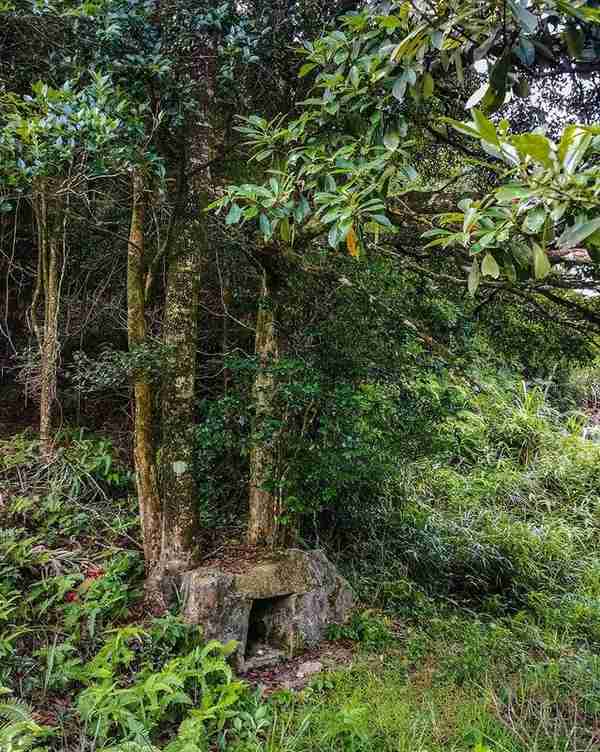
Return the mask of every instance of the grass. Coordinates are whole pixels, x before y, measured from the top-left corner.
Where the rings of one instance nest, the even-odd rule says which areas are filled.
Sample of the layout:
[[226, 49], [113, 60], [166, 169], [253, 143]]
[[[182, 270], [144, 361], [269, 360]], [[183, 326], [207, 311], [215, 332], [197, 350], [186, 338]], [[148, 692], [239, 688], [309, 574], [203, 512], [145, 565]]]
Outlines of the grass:
[[474, 397], [440, 424], [434, 451], [408, 467], [400, 465], [376, 502], [377, 516], [343, 540], [343, 565], [364, 604], [345, 626], [332, 628], [330, 638], [353, 642], [358, 650], [352, 666], [317, 676], [303, 692], [280, 691], [267, 700], [239, 685], [216, 655], [199, 656], [202, 640], [173, 615], [153, 618], [139, 609], [143, 574], [139, 552], [130, 545], [137, 534], [134, 504], [128, 493], [128, 470], [114, 462], [107, 442], [78, 435], [69, 438], [54, 465], [40, 469], [35, 438], [22, 436], [1, 443], [0, 474], [10, 492], [0, 532], [0, 686], [5, 701], [23, 700], [34, 709], [24, 726], [0, 729], [0, 739], [12, 738], [6, 752], [21, 752], [20, 744], [56, 752], [212, 752], [220, 749], [235, 752], [582, 752], [600, 747], [600, 446], [581, 440], [581, 420], [553, 411], [540, 391], [512, 390], [488, 390]]
[[[382, 653], [361, 653], [353, 667], [320, 677], [297, 697], [275, 698], [272, 703], [282, 705], [268, 741], [255, 749], [334, 752], [338, 750], [396, 752], [440, 752], [450, 750], [491, 750], [517, 752], [571, 752], [594, 748], [600, 741], [598, 718], [600, 695], [600, 663], [593, 653], [583, 650], [574, 655], [564, 644], [555, 659], [540, 644], [534, 645], [533, 634], [507, 619], [504, 624], [484, 623], [473, 617], [450, 613], [428, 624], [417, 619], [414, 632]], [[279, 729], [286, 727], [283, 740]]]

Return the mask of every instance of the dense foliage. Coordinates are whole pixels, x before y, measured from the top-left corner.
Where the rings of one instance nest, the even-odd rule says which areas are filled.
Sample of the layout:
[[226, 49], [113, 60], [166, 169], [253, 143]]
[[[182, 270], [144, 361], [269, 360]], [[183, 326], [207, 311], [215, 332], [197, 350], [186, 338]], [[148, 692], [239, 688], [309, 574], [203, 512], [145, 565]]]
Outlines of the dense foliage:
[[[143, 0], [0, 0], [0, 584], [0, 751], [209, 752], [532, 751], [591, 751], [600, 741], [600, 488], [598, 310], [600, 243], [600, 9], [596, 0], [356, 1], [147, 2]], [[229, 551], [261, 552], [283, 546], [324, 548], [353, 585], [358, 603], [347, 623], [332, 625], [326, 647], [304, 656], [326, 664], [312, 681], [278, 667], [270, 674], [234, 676], [230, 661], [237, 644], [210, 641], [179, 617], [185, 593], [162, 587], [185, 571]]]

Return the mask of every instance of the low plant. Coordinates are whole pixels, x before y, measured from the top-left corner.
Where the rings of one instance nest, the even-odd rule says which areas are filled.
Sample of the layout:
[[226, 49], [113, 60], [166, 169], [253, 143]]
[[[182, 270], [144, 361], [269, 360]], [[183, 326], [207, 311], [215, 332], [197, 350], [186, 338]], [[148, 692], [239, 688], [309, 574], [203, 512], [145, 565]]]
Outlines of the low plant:
[[395, 640], [390, 627], [390, 618], [369, 610], [361, 611], [355, 611], [347, 622], [343, 624], [332, 624], [328, 630], [328, 639], [339, 640], [343, 639], [358, 642], [368, 650], [376, 650], [387, 647]]
[[35, 748], [41, 751], [40, 744], [52, 734], [52, 729], [42, 726], [35, 722], [31, 708], [25, 703], [10, 697], [11, 693], [8, 688], [0, 686], [0, 751], [5, 752], [27, 752]]
[[207, 737], [221, 732], [227, 721], [237, 713], [234, 709], [245, 689], [243, 683], [235, 680], [226, 659], [236, 648], [235, 642], [224, 646], [214, 641], [167, 661], [159, 671], [153, 671], [142, 663], [133, 676], [132, 671], [137, 656], [132, 644], [140, 641], [146, 634], [142, 629], [127, 627], [115, 631], [92, 661], [82, 669], [80, 680], [88, 685], [78, 696], [77, 707], [89, 735], [99, 742], [132, 742], [144, 743], [151, 740], [164, 725], [190, 721], [180, 730], [181, 734], [190, 726], [202, 726]]

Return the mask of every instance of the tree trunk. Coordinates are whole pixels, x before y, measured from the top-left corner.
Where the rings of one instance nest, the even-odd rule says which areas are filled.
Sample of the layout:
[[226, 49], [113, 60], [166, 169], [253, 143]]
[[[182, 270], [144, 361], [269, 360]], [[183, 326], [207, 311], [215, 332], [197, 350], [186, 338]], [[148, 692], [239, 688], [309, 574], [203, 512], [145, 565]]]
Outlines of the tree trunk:
[[56, 399], [58, 355], [58, 346], [59, 278], [58, 271], [59, 255], [58, 244], [55, 237], [49, 240], [47, 287], [45, 294], [45, 314], [44, 329], [41, 353], [41, 364], [40, 379], [41, 383], [40, 400], [40, 439], [42, 454], [48, 461], [53, 455], [54, 450], [53, 423], [53, 406]]
[[[150, 379], [143, 369], [136, 369], [133, 378], [134, 404], [134, 456], [137, 491], [141, 522], [146, 572], [151, 572], [160, 557], [161, 543], [161, 507], [158, 493], [153, 428], [153, 397]], [[143, 176], [136, 170], [133, 176], [133, 195], [128, 250], [127, 277], [128, 329], [129, 350], [133, 351], [146, 343], [144, 234], [145, 201]]]
[[199, 528], [197, 488], [193, 471], [196, 348], [197, 344], [200, 268], [206, 237], [203, 217], [192, 231], [180, 226], [180, 233], [168, 266], [164, 323], [164, 342], [169, 350], [163, 378], [162, 410], [161, 487], [163, 501], [161, 567], [171, 572], [182, 571], [196, 565], [199, 559], [198, 546]]
[[256, 327], [255, 351], [258, 358], [258, 367], [253, 388], [253, 397], [255, 413], [252, 429], [250, 456], [249, 513], [247, 538], [249, 544], [273, 547], [279, 543], [281, 533], [279, 516], [281, 512], [278, 495], [268, 488], [275, 478], [277, 451], [277, 434], [266, 435], [268, 421], [273, 417], [276, 388], [276, 382], [272, 367], [279, 354], [275, 324], [275, 313], [273, 295], [275, 286], [266, 270], [263, 275]]
[[[49, 186], [43, 181], [35, 188], [33, 203], [37, 227], [38, 245], [38, 261], [36, 287], [34, 291], [31, 308], [31, 317], [40, 352], [40, 418], [39, 425], [41, 454], [46, 461], [50, 461], [54, 454], [53, 414], [57, 391], [58, 345], [58, 324], [61, 274], [60, 270], [61, 250], [60, 233], [64, 230], [60, 199], [49, 196]], [[37, 302], [43, 296], [44, 306], [43, 322], [40, 327], [37, 316]]]

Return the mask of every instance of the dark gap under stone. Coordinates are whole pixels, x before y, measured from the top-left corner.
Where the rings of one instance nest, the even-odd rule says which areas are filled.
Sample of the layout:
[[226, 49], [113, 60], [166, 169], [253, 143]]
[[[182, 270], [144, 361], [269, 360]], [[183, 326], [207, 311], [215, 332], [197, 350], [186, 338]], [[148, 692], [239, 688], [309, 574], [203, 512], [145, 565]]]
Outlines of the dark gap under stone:
[[247, 668], [263, 666], [278, 662], [286, 657], [287, 652], [284, 648], [282, 636], [278, 633], [281, 629], [277, 614], [285, 610], [291, 595], [287, 595], [271, 598], [253, 600], [248, 621], [248, 629], [244, 661]]

